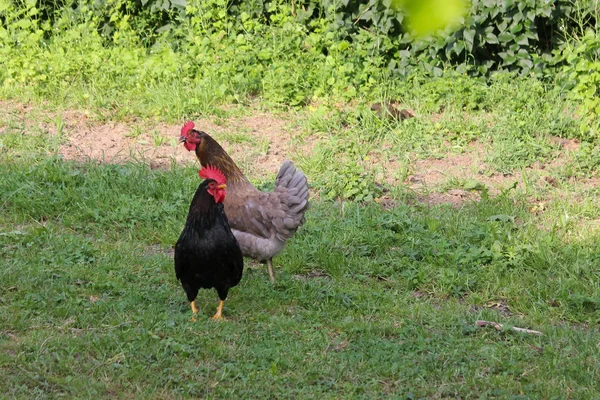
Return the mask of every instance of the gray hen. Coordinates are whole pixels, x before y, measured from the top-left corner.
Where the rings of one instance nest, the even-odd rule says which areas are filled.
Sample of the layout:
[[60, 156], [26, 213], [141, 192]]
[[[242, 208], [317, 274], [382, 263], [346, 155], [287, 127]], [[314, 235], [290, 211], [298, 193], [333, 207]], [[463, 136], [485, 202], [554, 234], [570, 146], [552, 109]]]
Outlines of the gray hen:
[[270, 279], [274, 282], [272, 258], [282, 251], [287, 241], [304, 222], [304, 214], [309, 206], [309, 196], [307, 180], [304, 174], [290, 161], [284, 161], [276, 178], [274, 192], [263, 192], [254, 187], [220, 145], [206, 133], [193, 129], [193, 123], [187, 123], [182, 129], [180, 140], [189, 151], [194, 150], [202, 166], [210, 165], [218, 167], [225, 175], [228, 181], [227, 194], [224, 204], [225, 210], [229, 223], [242, 251], [243, 255], [267, 263]]

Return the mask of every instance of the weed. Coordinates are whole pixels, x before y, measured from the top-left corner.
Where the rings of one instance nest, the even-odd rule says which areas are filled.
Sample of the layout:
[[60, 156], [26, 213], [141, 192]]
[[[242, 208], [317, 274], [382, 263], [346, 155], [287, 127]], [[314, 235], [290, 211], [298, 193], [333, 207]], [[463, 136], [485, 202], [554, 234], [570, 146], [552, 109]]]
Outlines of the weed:
[[160, 132], [153, 130], [151, 133], [151, 137], [154, 145], [155, 147], [159, 147], [166, 143], [167, 139], [168, 138], [166, 138], [160, 134]]
[[143, 132], [142, 128], [139, 126], [134, 126], [130, 132], [125, 135], [131, 138], [136, 138], [140, 136]]
[[230, 133], [232, 132], [223, 132], [220, 137], [227, 141], [231, 143], [235, 143], [239, 144], [244, 143], [254, 143], [255, 139], [250, 135], [246, 133], [240, 132]]

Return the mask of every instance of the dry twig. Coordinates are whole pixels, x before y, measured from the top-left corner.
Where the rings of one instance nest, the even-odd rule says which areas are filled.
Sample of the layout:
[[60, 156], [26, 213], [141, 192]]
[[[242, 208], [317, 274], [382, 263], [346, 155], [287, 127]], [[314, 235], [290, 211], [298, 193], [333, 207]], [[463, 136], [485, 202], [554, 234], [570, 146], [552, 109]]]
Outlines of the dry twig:
[[367, 7], [363, 11], [357, 18], [354, 22], [353, 25], [356, 25], [358, 22], [367, 11], [371, 9], [372, 5], [372, 4]]
[[[496, 322], [480, 320], [477, 320], [476, 323], [477, 326], [482, 327], [491, 326], [498, 330], [502, 330], [504, 329], [504, 325]], [[514, 327], [510, 327], [511, 330], [518, 332], [526, 333], [528, 334], [543, 335], [543, 333], [539, 331], [522, 328]]]

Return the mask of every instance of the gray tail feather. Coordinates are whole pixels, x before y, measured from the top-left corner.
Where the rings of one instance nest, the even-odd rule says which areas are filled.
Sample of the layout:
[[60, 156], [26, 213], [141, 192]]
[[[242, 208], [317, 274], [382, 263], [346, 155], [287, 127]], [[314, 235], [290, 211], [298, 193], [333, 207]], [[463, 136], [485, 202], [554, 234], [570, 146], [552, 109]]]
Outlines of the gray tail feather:
[[282, 165], [277, 176], [275, 184], [276, 188], [283, 188], [287, 189], [288, 197], [287, 201], [288, 209], [287, 215], [284, 222], [287, 228], [295, 231], [298, 227], [304, 223], [304, 214], [309, 206], [309, 196], [307, 179], [303, 172], [297, 169], [292, 161], [286, 160]]

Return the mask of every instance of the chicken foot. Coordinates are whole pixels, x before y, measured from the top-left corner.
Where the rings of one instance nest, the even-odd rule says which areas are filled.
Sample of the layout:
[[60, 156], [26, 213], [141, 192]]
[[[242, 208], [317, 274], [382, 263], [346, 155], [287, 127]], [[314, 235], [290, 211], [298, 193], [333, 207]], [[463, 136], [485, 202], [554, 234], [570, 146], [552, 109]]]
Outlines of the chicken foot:
[[274, 272], [273, 273], [272, 259], [268, 259], [267, 262], [268, 271], [271, 282], [273, 284], [275, 283]]
[[222, 300], [221, 300], [218, 307], [217, 306], [217, 311], [215, 315], [211, 318], [214, 320], [221, 320], [223, 319], [222, 314], [222, 310], [224, 305], [224, 301]]

